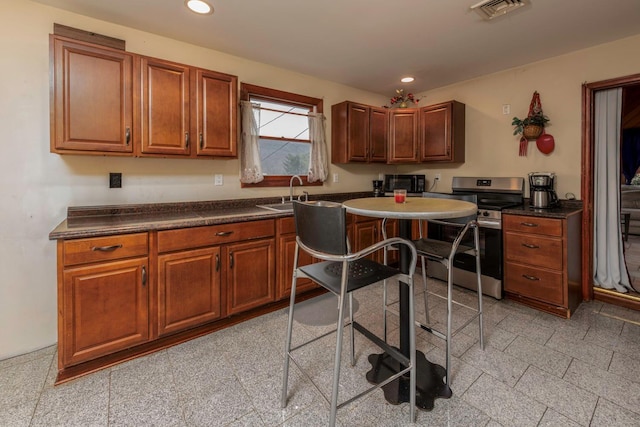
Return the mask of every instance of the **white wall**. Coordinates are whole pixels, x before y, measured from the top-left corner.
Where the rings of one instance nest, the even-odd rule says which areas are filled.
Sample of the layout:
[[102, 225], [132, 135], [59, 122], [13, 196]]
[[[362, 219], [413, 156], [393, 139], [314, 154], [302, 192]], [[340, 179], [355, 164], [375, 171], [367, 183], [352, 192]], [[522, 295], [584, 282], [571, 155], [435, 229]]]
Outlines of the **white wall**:
[[[245, 198], [286, 194], [287, 189], [239, 189], [237, 160], [194, 160], [136, 159], [82, 156], [61, 156], [49, 153], [49, 56], [48, 37], [54, 22], [126, 40], [127, 50], [237, 75], [240, 81], [323, 98], [328, 121], [327, 130], [330, 136], [330, 106], [345, 99], [381, 106], [388, 98], [131, 29], [91, 19], [24, 0], [14, 2], [0, 0], [0, 125], [4, 152], [0, 159], [0, 335], [0, 360], [56, 343], [56, 243], [48, 240], [48, 233], [65, 218], [67, 206]], [[452, 175], [483, 175], [524, 176], [531, 171], [550, 170], [558, 173], [558, 189], [561, 195], [568, 191], [580, 195], [580, 157], [581, 83], [640, 72], [640, 57], [630, 58], [640, 43], [640, 36], [428, 92], [421, 106], [454, 98], [467, 104], [467, 160], [465, 164], [445, 167], [367, 165], [331, 165], [331, 173], [340, 173], [340, 183], [310, 188], [311, 193], [367, 191], [379, 172], [425, 171], [431, 179], [433, 172], [442, 172], [443, 178], [438, 190], [448, 190]], [[518, 139], [512, 136], [511, 117], [526, 115], [533, 90], [540, 91], [544, 112], [552, 119], [548, 130], [556, 138], [556, 151], [545, 157], [530, 145], [528, 157], [517, 157]], [[123, 172], [123, 189], [108, 189], [108, 172]], [[213, 187], [213, 174], [223, 174], [225, 186]], [[503, 117], [501, 104], [511, 104], [512, 113]]]

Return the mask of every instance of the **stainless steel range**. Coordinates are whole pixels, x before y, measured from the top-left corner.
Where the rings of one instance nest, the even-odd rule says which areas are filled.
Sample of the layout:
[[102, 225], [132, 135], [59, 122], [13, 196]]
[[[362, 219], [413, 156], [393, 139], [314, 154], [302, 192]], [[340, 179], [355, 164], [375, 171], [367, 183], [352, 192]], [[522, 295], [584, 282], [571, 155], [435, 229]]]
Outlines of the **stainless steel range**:
[[[452, 193], [461, 195], [472, 194], [477, 195], [478, 213], [478, 222], [480, 234], [481, 269], [483, 294], [501, 299], [503, 291], [502, 280], [503, 253], [502, 242], [502, 209], [523, 205], [525, 180], [521, 177], [454, 177], [452, 183]], [[471, 255], [462, 253], [454, 258], [453, 280], [455, 284], [469, 289], [476, 290], [475, 258]], [[453, 240], [459, 229], [435, 224], [429, 224], [428, 232], [430, 237]], [[443, 265], [436, 263], [431, 263], [428, 268], [427, 275], [446, 281], [447, 273]], [[469, 240], [463, 244], [473, 246], [472, 235], [468, 235]]]

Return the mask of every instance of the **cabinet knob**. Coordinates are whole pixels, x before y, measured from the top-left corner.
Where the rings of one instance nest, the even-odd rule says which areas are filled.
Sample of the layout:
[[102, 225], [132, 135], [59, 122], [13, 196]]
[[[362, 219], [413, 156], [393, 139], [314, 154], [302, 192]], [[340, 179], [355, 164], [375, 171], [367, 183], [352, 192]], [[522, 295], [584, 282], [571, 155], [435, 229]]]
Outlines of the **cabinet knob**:
[[199, 135], [199, 139], [200, 149], [204, 149], [204, 141], [203, 134], [202, 131]]
[[147, 277], [146, 266], [142, 266], [142, 285], [143, 287], [146, 286], [147, 281]]
[[189, 148], [189, 133], [187, 132], [185, 132], [185, 147], [188, 148]]
[[216, 265], [215, 270], [217, 273], [220, 269], [220, 258], [219, 254], [216, 254], [215, 258], [216, 260]]
[[233, 252], [230, 252], [229, 257], [230, 255], [230, 268], [233, 268], [234, 266], [234, 259]]
[[125, 134], [125, 140], [127, 147], [130, 143], [131, 135], [130, 128], [128, 127], [126, 127]]

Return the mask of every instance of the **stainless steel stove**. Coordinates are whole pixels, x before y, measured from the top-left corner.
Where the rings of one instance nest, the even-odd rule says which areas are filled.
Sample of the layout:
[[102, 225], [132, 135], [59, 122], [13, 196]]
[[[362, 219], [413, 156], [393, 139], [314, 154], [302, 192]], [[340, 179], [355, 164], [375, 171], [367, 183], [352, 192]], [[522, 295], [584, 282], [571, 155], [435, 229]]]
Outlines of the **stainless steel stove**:
[[[478, 222], [480, 235], [481, 268], [483, 293], [498, 299], [502, 298], [502, 271], [503, 259], [502, 236], [502, 209], [523, 205], [525, 182], [523, 177], [454, 177], [452, 183], [452, 193], [460, 195], [472, 194], [477, 196], [478, 212]], [[475, 290], [476, 286], [475, 263], [474, 257], [468, 254], [458, 254], [454, 260], [453, 280], [456, 285]], [[433, 224], [429, 224], [428, 235], [433, 238], [452, 240], [458, 232], [457, 228]], [[445, 281], [448, 273], [442, 264], [434, 263], [428, 267], [428, 275]], [[465, 244], [473, 246], [471, 239]]]

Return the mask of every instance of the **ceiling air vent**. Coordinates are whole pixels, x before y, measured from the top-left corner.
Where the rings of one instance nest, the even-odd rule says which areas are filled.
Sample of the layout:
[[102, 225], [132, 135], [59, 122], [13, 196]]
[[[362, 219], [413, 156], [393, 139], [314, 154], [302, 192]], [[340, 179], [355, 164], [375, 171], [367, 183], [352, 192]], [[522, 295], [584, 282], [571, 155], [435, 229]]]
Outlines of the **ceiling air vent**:
[[488, 20], [505, 15], [529, 4], [529, 0], [484, 0], [470, 7], [470, 9], [474, 10], [485, 19]]

